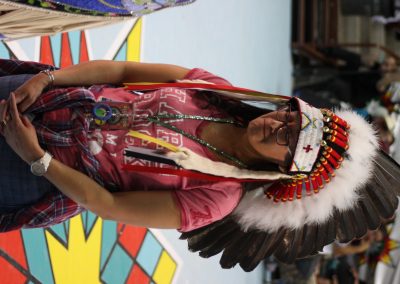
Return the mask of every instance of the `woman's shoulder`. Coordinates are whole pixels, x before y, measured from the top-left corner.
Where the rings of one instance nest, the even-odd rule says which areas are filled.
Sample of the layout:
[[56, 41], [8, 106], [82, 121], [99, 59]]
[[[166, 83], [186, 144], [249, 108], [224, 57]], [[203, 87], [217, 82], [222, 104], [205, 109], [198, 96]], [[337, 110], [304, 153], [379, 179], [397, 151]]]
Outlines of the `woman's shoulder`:
[[192, 80], [197, 81], [199, 80], [214, 84], [221, 85], [227, 85], [231, 86], [232, 85], [230, 82], [223, 78], [210, 72], [200, 68], [196, 68], [192, 69], [188, 72], [183, 80]]

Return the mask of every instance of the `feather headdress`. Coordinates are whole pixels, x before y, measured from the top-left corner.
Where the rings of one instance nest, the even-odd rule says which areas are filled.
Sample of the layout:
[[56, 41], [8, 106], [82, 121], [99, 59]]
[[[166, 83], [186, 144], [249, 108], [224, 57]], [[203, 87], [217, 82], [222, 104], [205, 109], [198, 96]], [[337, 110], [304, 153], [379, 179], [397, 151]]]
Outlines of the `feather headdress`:
[[223, 268], [230, 268], [238, 264], [246, 271], [251, 271], [267, 256], [274, 255], [278, 260], [289, 263], [297, 259], [318, 253], [326, 245], [334, 241], [347, 242], [365, 235], [367, 231], [377, 229], [383, 221], [392, 217], [397, 207], [400, 193], [400, 166], [381, 150], [373, 127], [357, 114], [349, 110], [336, 111], [322, 110], [315, 108], [299, 99], [280, 96], [274, 96], [244, 89], [204, 84], [193, 84], [183, 83], [177, 87], [210, 90], [237, 100], [264, 101], [269, 103], [282, 104], [290, 101], [297, 106], [301, 119], [301, 127], [292, 165], [288, 174], [245, 170], [199, 157], [188, 149], [182, 149], [180, 153], [171, 154], [176, 163], [186, 169], [195, 170], [212, 175], [249, 179], [270, 180], [257, 189], [246, 192], [236, 209], [228, 216], [207, 226], [182, 234], [181, 239], [187, 239], [190, 251], [199, 251], [200, 256], [208, 258], [222, 252], [220, 263]]

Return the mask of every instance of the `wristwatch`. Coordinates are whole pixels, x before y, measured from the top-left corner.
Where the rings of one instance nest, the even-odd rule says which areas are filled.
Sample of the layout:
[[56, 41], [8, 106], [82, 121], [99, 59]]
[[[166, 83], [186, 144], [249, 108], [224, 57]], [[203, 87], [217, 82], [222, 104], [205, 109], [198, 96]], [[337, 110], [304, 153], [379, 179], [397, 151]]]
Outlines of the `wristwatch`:
[[31, 166], [31, 173], [37, 176], [42, 176], [46, 173], [50, 163], [52, 159], [52, 155], [47, 152], [45, 152], [44, 156], [37, 160], [32, 162], [30, 166]]

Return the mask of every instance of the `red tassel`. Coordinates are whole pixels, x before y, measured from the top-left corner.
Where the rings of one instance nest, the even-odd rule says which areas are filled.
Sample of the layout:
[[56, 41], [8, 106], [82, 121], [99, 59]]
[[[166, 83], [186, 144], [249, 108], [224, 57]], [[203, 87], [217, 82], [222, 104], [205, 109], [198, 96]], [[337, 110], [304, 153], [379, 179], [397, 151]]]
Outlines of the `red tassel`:
[[315, 191], [315, 187], [314, 189], [314, 193], [315, 192], [317, 193], [319, 190], [319, 189], [323, 188], [323, 182], [320, 174], [318, 172], [314, 174], [316, 175], [315, 176], [318, 186], [318, 191]]
[[304, 182], [305, 184], [306, 189], [306, 193], [307, 195], [311, 195], [311, 186], [309, 178], [306, 178]]
[[290, 185], [289, 190], [289, 195], [288, 199], [289, 201], [293, 201], [294, 197], [294, 193], [297, 187], [297, 186], [296, 182], [294, 182]]
[[348, 138], [342, 134], [335, 130], [332, 130], [331, 134], [334, 136], [347, 143], [348, 142]]
[[283, 195], [281, 199], [282, 202], [286, 202], [288, 199], [289, 194], [289, 190], [290, 184], [287, 188], [286, 186], [283, 192]]
[[277, 190], [277, 191], [274, 197], [274, 202], [277, 202], [275, 203], [279, 202], [279, 201], [281, 198], [284, 192], [287, 189], [286, 186], [287, 185], [283, 186]]
[[305, 179], [303, 180], [298, 180], [297, 183], [296, 197], [297, 199], [301, 199], [302, 197], [303, 181], [305, 181]]
[[311, 174], [311, 181], [313, 188], [314, 192], [318, 193], [317, 192], [319, 191], [319, 187], [316, 179], [315, 174]]
[[326, 149], [328, 153], [332, 155], [337, 161], [341, 162], [343, 161], [343, 157], [338, 154], [334, 149], [328, 146]]
[[328, 174], [324, 167], [321, 165], [318, 169], [319, 172], [327, 184], [328, 182], [329, 184], [330, 180], [329, 175]]
[[267, 198], [271, 199], [276, 193], [279, 189], [279, 188], [282, 184], [279, 182], [280, 183], [276, 183], [272, 185], [264, 191], [264, 192], [267, 197]]
[[330, 122], [329, 124], [329, 128], [333, 129], [331, 130], [336, 130], [336, 131], [341, 133], [342, 134], [346, 136], [348, 136], [348, 132], [344, 130], [344, 129], [333, 122]]
[[329, 153], [325, 152], [323, 154], [330, 164], [336, 169], [338, 169], [340, 167], [338, 163]]
[[342, 148], [346, 150], [348, 149], [348, 146], [346, 142], [341, 140], [334, 136], [329, 136], [328, 139], [329, 140], [337, 145]]
[[329, 173], [333, 178], [335, 175], [334, 171], [326, 159], [322, 158], [321, 161], [321, 162], [323, 166]]
[[332, 112], [332, 116], [331, 117], [334, 122], [340, 126], [344, 127], [345, 129], [349, 129], [350, 127], [350, 125], [345, 121], [340, 118], [334, 114]]

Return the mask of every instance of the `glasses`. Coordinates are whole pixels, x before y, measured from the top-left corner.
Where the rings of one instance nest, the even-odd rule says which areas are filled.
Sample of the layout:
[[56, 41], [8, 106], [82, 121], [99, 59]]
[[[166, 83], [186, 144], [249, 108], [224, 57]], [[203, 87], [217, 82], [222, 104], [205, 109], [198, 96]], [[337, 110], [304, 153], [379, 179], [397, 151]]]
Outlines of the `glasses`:
[[284, 123], [277, 129], [276, 134], [276, 142], [278, 145], [285, 146], [289, 146], [290, 138], [290, 133], [288, 125], [291, 115], [291, 105], [290, 104], [278, 109], [276, 112], [276, 120]]

